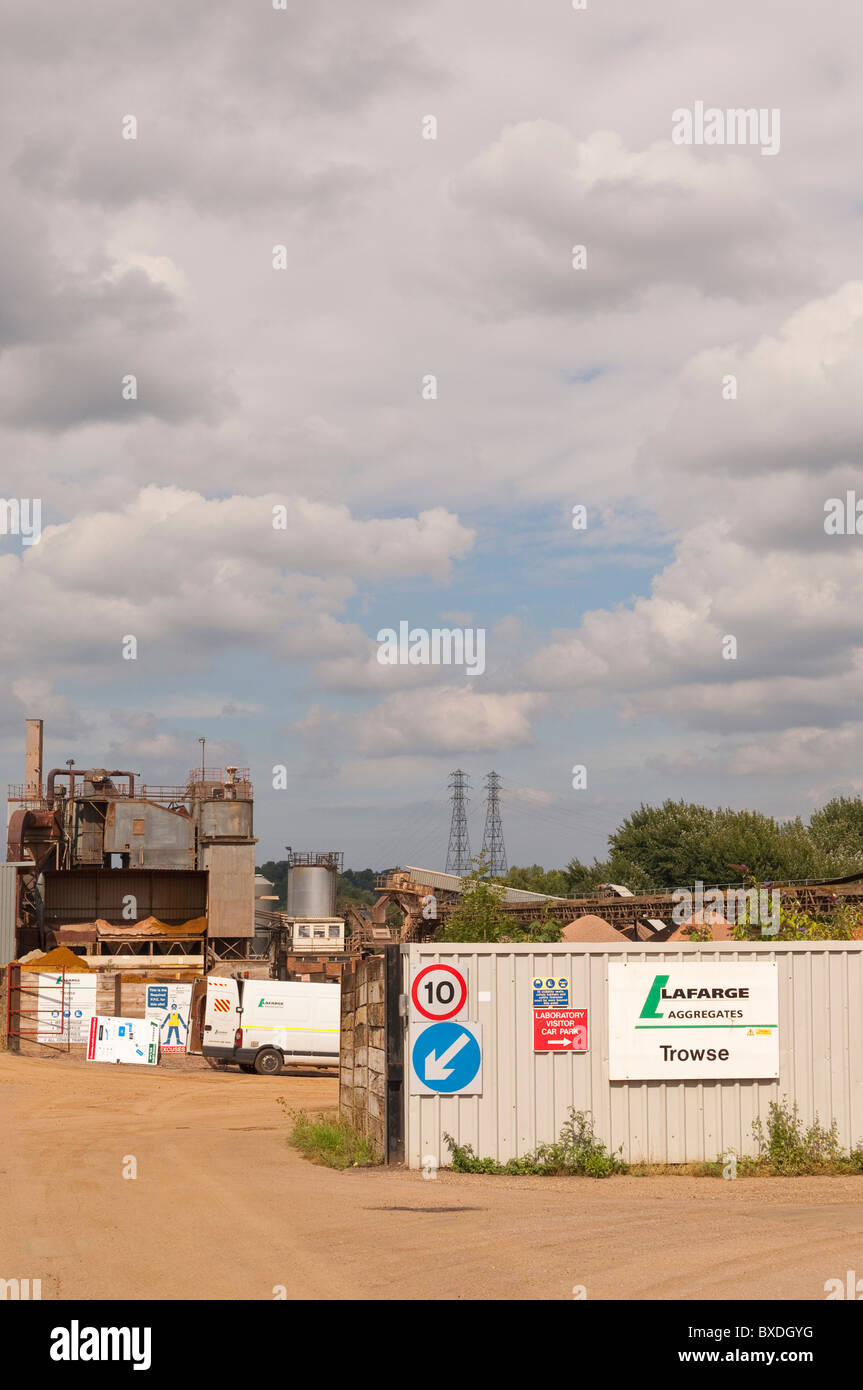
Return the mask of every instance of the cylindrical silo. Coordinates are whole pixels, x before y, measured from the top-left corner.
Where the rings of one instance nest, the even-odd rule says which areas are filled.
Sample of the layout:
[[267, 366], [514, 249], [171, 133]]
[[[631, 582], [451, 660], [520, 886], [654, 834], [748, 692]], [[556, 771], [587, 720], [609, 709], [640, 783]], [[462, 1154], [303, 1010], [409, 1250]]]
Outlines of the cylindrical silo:
[[304, 918], [316, 920], [328, 919], [334, 916], [336, 901], [336, 868], [327, 864], [294, 864], [289, 866], [287, 876], [287, 916], [294, 918]]

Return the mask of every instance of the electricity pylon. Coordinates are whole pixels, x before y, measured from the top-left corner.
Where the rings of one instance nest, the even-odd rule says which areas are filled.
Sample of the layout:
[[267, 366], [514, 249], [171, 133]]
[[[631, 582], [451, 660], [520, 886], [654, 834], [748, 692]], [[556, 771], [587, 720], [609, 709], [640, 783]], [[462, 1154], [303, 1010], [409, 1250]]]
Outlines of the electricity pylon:
[[472, 869], [466, 809], [469, 799], [467, 793], [470, 787], [468, 775], [460, 770], [452, 772], [448, 785], [451, 789], [452, 813], [449, 843], [446, 862], [446, 871], [461, 875], [469, 873]]
[[504, 877], [507, 873], [507, 862], [501, 821], [499, 796], [501, 779], [497, 773], [492, 771], [487, 776], [485, 783], [487, 790], [487, 807], [482, 849], [482, 859], [488, 863], [487, 872], [490, 877]]

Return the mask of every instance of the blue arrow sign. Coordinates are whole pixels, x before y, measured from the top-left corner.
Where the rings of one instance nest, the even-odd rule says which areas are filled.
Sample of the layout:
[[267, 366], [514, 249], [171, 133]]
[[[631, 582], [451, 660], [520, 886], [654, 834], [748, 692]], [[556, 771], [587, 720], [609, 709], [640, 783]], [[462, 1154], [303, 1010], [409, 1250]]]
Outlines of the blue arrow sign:
[[481, 1094], [481, 1024], [446, 1021], [428, 1025], [414, 1039], [411, 1052], [414, 1087], [412, 1093], [430, 1091], [441, 1094], [452, 1094], [468, 1091], [473, 1094]]

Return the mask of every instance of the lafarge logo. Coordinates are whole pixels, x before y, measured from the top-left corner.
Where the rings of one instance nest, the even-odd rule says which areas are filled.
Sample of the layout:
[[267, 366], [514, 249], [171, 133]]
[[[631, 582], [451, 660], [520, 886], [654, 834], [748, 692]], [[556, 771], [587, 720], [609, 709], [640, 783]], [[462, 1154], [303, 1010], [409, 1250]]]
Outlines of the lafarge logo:
[[[642, 1019], [663, 1019], [666, 1015], [664, 1011], [659, 1011], [657, 1007], [660, 1002], [682, 1000], [741, 1000], [749, 998], [749, 989], [745, 987], [696, 987], [667, 989], [670, 975], [656, 975], [646, 998], [640, 1015]], [[682, 1011], [673, 1009], [668, 1012], [668, 1018], [681, 1017], [703, 1017], [733, 1018], [742, 1016], [742, 1009]]]

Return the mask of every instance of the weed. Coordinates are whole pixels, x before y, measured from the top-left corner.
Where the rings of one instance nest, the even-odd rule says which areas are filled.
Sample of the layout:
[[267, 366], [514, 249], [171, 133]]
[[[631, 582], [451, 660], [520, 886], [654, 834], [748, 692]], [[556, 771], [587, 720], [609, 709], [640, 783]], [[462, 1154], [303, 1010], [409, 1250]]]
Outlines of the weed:
[[311, 1161], [337, 1169], [370, 1166], [378, 1162], [373, 1143], [368, 1137], [358, 1134], [344, 1117], [319, 1114], [315, 1119], [303, 1111], [289, 1111], [286, 1099], [281, 1097], [277, 1099], [285, 1114], [292, 1122], [292, 1129], [288, 1137], [290, 1143]]
[[[812, 1123], [804, 1127], [796, 1101], [792, 1105], [787, 1098], [769, 1103], [766, 1127], [760, 1117], [753, 1122], [752, 1130], [758, 1149], [757, 1155], [753, 1157], [735, 1155], [737, 1176], [791, 1176], [863, 1173], [863, 1144], [846, 1152], [841, 1148], [836, 1120], [826, 1129], [816, 1117]], [[699, 1166], [698, 1173], [703, 1176], [720, 1176], [728, 1158], [725, 1154], [714, 1163], [705, 1163]]]
[[492, 1158], [478, 1158], [470, 1145], [460, 1145], [446, 1132], [443, 1137], [450, 1151], [452, 1170], [460, 1172], [524, 1176], [531, 1175], [578, 1175], [599, 1178], [627, 1172], [627, 1167], [620, 1157], [623, 1147], [611, 1155], [595, 1135], [593, 1118], [590, 1112], [577, 1111], [571, 1106], [556, 1142], [540, 1145], [529, 1153], [502, 1163]]

